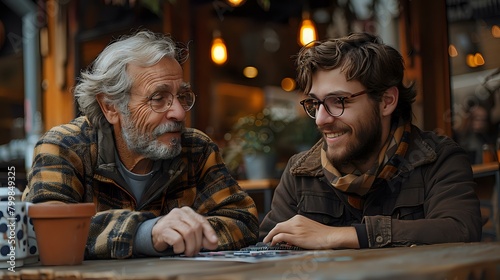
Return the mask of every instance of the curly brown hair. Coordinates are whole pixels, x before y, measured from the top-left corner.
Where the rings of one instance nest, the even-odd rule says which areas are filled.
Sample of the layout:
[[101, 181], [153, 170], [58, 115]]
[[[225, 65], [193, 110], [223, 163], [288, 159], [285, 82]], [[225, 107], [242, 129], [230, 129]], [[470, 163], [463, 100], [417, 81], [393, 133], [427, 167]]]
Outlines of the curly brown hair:
[[345, 37], [312, 42], [302, 48], [296, 56], [297, 78], [298, 89], [307, 95], [312, 87], [312, 76], [319, 70], [330, 70], [339, 68], [348, 81], [353, 80], [359, 81], [366, 89], [373, 100], [380, 101], [384, 92], [391, 87], [396, 86], [399, 91], [399, 99], [397, 107], [392, 116], [393, 120], [401, 118], [408, 121], [412, 119], [412, 104], [417, 96], [413, 84], [406, 86], [402, 83], [405, 69], [403, 58], [397, 50], [390, 46], [383, 43], [379, 37], [366, 33], [354, 33]]

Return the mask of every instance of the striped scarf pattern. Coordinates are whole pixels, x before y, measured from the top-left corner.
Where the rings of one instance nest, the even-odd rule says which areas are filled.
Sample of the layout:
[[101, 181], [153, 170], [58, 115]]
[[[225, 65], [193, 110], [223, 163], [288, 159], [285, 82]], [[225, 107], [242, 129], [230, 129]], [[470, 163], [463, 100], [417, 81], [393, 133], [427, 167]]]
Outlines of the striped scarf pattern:
[[411, 130], [411, 123], [400, 120], [397, 124], [392, 127], [390, 134], [385, 144], [379, 153], [378, 160], [366, 173], [362, 174], [359, 170], [355, 170], [353, 173], [342, 175], [327, 158], [325, 148], [321, 149], [321, 161], [325, 176], [333, 187], [341, 191], [347, 195], [349, 204], [357, 209], [363, 209], [365, 195], [370, 192], [375, 181], [379, 182], [380, 180], [387, 181], [391, 180], [403, 162], [408, 147]]

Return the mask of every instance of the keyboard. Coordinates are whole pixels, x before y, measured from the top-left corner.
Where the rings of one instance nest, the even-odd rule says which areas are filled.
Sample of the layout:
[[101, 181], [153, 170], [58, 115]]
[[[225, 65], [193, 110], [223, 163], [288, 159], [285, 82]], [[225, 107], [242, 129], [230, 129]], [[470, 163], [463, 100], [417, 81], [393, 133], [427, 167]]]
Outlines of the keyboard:
[[269, 243], [259, 242], [254, 245], [253, 245], [240, 249], [240, 251], [258, 251], [279, 250], [302, 250], [304, 249], [297, 246], [286, 243], [278, 243], [274, 245], [272, 245]]

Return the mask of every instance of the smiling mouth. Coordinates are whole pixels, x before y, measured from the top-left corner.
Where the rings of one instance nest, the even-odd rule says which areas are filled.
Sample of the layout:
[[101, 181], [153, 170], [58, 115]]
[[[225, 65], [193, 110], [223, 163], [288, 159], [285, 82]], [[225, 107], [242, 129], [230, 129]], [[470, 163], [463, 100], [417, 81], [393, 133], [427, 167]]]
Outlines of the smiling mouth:
[[338, 132], [334, 133], [325, 133], [326, 138], [331, 139], [339, 137], [347, 133], [345, 132]]

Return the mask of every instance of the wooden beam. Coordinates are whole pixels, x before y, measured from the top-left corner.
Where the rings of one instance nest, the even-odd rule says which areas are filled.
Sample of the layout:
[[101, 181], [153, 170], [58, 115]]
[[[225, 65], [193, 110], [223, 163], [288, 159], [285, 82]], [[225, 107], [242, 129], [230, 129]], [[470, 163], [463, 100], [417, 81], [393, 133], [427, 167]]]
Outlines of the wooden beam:
[[407, 2], [410, 12], [410, 33], [405, 35], [413, 39], [412, 45], [413, 56], [420, 70], [419, 77], [418, 89], [421, 94], [423, 109], [423, 129], [428, 130], [432, 130], [442, 135], [452, 136], [452, 128], [450, 108], [451, 104], [450, 75], [448, 49], [448, 35], [447, 26], [446, 5], [445, 1], [424, 0], [418, 1], [402, 0]]
[[68, 23], [66, 19], [65, 13], [70, 12], [73, 7], [72, 1], [66, 5], [60, 5], [57, 1], [49, 0], [50, 5], [59, 7], [52, 13], [48, 14], [47, 19], [47, 24], [45, 31], [41, 32], [41, 36], [47, 36], [41, 40], [47, 45], [41, 47], [45, 50], [42, 57], [42, 61], [43, 65], [42, 69], [43, 91], [42, 101], [44, 129], [47, 130], [54, 126], [68, 122], [75, 116], [74, 99], [71, 90], [73, 86], [73, 79], [67, 79], [74, 76], [71, 73], [73, 59], [66, 59], [74, 56], [68, 54], [69, 48], [67, 47], [68, 41], [66, 27]]

